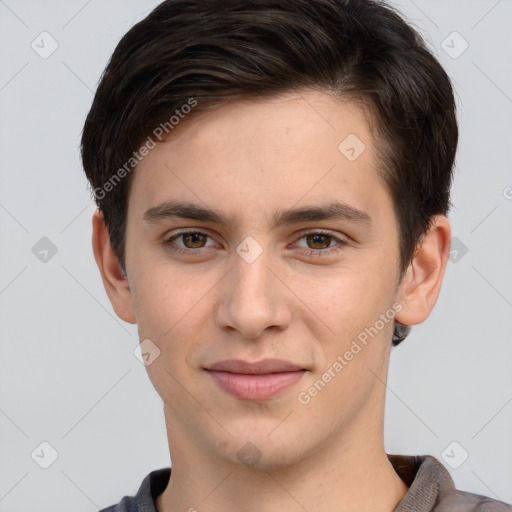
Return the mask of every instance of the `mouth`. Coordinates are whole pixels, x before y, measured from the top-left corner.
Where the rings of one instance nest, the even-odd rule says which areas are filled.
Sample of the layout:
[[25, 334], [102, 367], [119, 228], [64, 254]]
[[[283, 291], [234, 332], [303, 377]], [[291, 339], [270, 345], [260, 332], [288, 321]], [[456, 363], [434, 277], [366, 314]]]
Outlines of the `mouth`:
[[274, 359], [268, 359], [253, 363], [241, 360], [230, 360], [220, 361], [211, 365], [205, 369], [213, 379], [220, 389], [239, 399], [246, 400], [265, 400], [273, 397], [298, 382], [308, 370], [301, 366], [286, 361]]

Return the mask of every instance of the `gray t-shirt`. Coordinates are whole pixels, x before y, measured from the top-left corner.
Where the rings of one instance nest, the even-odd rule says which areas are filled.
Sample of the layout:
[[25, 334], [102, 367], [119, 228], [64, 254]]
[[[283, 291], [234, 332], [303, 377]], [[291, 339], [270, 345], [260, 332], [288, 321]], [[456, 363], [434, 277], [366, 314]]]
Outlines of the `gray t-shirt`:
[[[512, 506], [505, 503], [484, 496], [457, 490], [449, 473], [439, 460], [429, 455], [417, 456], [409, 456], [388, 454], [388, 458], [399, 476], [409, 488], [408, 492], [392, 512], [512, 512]], [[116, 505], [104, 509], [99, 512], [157, 512], [155, 505], [155, 500], [166, 488], [171, 475], [171, 468], [165, 468], [151, 472], [143, 481], [135, 497], [125, 497]]]

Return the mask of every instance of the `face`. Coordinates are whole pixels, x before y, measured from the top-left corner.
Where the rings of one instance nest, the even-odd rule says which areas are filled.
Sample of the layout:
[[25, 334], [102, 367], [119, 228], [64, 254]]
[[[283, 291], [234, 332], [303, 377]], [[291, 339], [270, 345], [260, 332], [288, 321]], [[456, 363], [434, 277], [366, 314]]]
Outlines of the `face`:
[[381, 437], [385, 385], [394, 315], [398, 311], [399, 239], [392, 201], [381, 177], [366, 114], [358, 104], [342, 101], [320, 92], [307, 91], [300, 95], [291, 93], [270, 99], [237, 102], [200, 115], [153, 149], [136, 168], [129, 197], [126, 242], [126, 267], [133, 306], [141, 340], [149, 339], [161, 352], [146, 369], [164, 403], [171, 449], [194, 444], [220, 460], [269, 467], [293, 463], [347, 442], [367, 444], [372, 434]]

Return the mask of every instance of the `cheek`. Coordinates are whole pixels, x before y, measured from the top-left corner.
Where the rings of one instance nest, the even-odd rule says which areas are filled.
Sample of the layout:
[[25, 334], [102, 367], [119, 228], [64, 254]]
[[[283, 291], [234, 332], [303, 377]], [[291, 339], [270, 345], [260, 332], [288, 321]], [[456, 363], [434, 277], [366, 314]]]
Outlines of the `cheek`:
[[169, 336], [175, 328], [180, 323], [180, 319], [185, 318], [187, 312], [193, 310], [193, 304], [197, 302], [194, 286], [186, 286], [182, 279], [176, 273], [162, 267], [147, 265], [148, 269], [136, 277], [132, 290], [132, 294], [140, 333], [146, 337], [153, 337], [157, 340]]
[[291, 287], [304, 302], [307, 307], [329, 326], [337, 338], [345, 338], [359, 329], [366, 327], [369, 321], [373, 324], [380, 314], [385, 312], [393, 298], [392, 280], [377, 263], [363, 264], [362, 258], [355, 263], [327, 271], [323, 270], [300, 276], [290, 276]]
[[304, 391], [311, 390], [314, 394], [320, 388], [323, 399], [311, 399], [314, 404], [312, 408], [319, 417], [332, 415], [332, 407], [343, 406], [343, 417], [350, 418], [369, 400], [378, 381], [374, 374], [380, 375], [390, 347], [393, 321], [383, 323], [379, 316], [392, 309], [393, 299], [392, 276], [383, 273], [383, 268], [370, 265], [363, 269], [345, 269], [337, 275], [321, 281], [310, 281], [315, 283], [311, 290], [309, 306], [334, 332], [319, 339], [321, 354], [317, 359], [321, 362], [317, 373]]
[[199, 276], [197, 272], [183, 272], [167, 264], [147, 265], [146, 270], [136, 278], [132, 291], [136, 313], [140, 340], [148, 338], [154, 342], [160, 350], [159, 365], [148, 367], [149, 374], [166, 369], [173, 374], [182, 372], [184, 367], [193, 363], [195, 354], [200, 350], [201, 340], [207, 340], [211, 332], [212, 306], [208, 299], [208, 294], [218, 281], [218, 277], [203, 275]]
[[204, 312], [205, 303], [199, 300], [197, 287], [187, 286], [183, 278], [177, 277], [177, 273], [154, 267], [151, 271], [147, 272], [136, 281], [132, 291], [136, 308], [138, 331], [140, 340], [150, 339], [159, 349], [159, 355], [146, 369], [152, 384], [168, 405], [183, 402], [183, 390], [180, 382], [187, 382], [186, 370], [194, 363], [194, 356], [200, 349], [200, 341], [205, 335], [198, 330], [202, 324], [198, 319]]

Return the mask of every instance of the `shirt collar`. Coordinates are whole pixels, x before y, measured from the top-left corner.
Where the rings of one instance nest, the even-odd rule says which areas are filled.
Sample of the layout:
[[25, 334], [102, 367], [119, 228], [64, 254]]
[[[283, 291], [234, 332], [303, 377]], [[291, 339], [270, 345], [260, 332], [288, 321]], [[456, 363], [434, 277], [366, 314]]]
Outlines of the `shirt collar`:
[[[454, 482], [446, 468], [435, 458], [429, 455], [413, 456], [387, 454], [389, 460], [396, 472], [409, 488], [408, 492], [392, 512], [428, 512], [434, 509], [440, 497], [456, 492]], [[144, 479], [135, 497], [138, 512], [156, 512], [155, 503], [156, 499], [167, 487], [171, 473], [171, 468], [163, 468], [152, 472]]]

